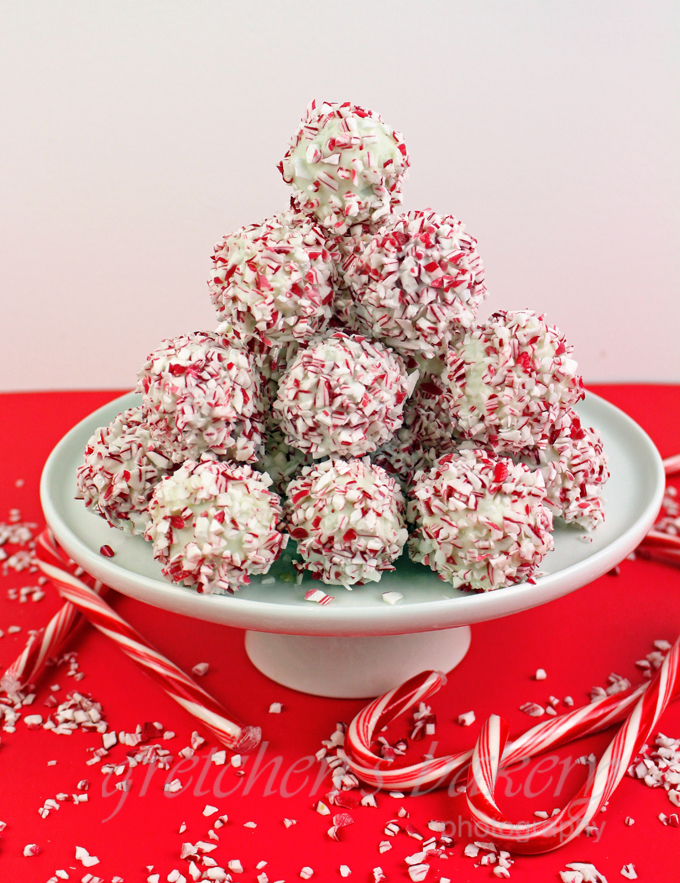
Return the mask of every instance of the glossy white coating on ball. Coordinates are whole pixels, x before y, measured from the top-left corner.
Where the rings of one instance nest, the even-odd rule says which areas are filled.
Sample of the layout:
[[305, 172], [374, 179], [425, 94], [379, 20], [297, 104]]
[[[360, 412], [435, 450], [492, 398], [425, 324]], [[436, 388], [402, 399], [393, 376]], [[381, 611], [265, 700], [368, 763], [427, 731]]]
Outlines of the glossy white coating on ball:
[[153, 437], [165, 454], [177, 463], [209, 453], [243, 462], [254, 462], [263, 444], [263, 423], [260, 378], [249, 352], [235, 347], [225, 346], [219, 334], [199, 332], [167, 340], [149, 356], [139, 373], [138, 391], [143, 394], [142, 407]]
[[349, 279], [353, 286], [358, 318], [367, 332], [403, 353], [442, 354], [457, 337], [474, 322], [479, 308], [487, 293], [484, 281], [484, 269], [475, 239], [466, 232], [464, 225], [453, 216], [441, 216], [430, 210], [392, 216], [370, 241], [362, 255], [353, 262]]
[[413, 561], [425, 564], [438, 573], [441, 579], [457, 588], [485, 591], [493, 590], [530, 578], [547, 552], [553, 549], [552, 514], [545, 504], [546, 492], [542, 474], [522, 464], [515, 464], [508, 458], [497, 458], [480, 449], [470, 449], [441, 457], [432, 469], [417, 476], [410, 493], [409, 520], [415, 522], [416, 528], [409, 541], [409, 552]]
[[143, 535], [148, 522], [148, 506], [155, 486], [173, 467], [173, 463], [158, 450], [139, 406], [119, 414], [108, 426], [97, 429], [86, 445], [83, 464], [78, 467], [76, 477], [79, 499], [85, 500], [85, 505], [102, 517], [112, 526], [134, 535]]
[[392, 562], [401, 554], [408, 535], [405, 525], [405, 502], [399, 486], [385, 471], [365, 459], [329, 460], [304, 468], [300, 477], [290, 483], [287, 490], [286, 518], [290, 535], [295, 540], [303, 563], [300, 567], [310, 571], [327, 584], [350, 586], [360, 582], [380, 581], [382, 572], [395, 569]]
[[210, 295], [222, 323], [217, 331], [228, 331], [245, 345], [254, 338], [268, 347], [280, 346], [292, 341], [303, 342], [324, 330], [332, 314], [333, 289], [336, 275], [335, 260], [318, 225], [306, 215], [288, 210], [272, 216], [260, 224], [247, 225], [226, 236], [215, 248], [213, 258], [213, 271], [209, 284]]
[[547, 325], [543, 316], [526, 310], [494, 313], [487, 322], [473, 327], [446, 355], [442, 383], [456, 432], [463, 437], [492, 445], [498, 452], [519, 453], [526, 448], [546, 445], [552, 427], [563, 413], [583, 398], [583, 385], [571, 347], [557, 329]]
[[278, 557], [287, 539], [281, 531], [282, 510], [279, 497], [268, 489], [271, 482], [268, 476], [257, 473], [250, 466], [209, 460], [197, 461], [188, 460], [175, 472], [157, 485], [149, 507], [150, 520], [145, 538], [153, 543], [154, 555], [163, 565], [163, 573], [170, 581], [196, 586], [199, 592], [231, 592], [248, 583], [250, 574], [265, 574]]
[[318, 458], [330, 455], [359, 456], [373, 451], [396, 431], [403, 422], [403, 406], [417, 380], [417, 371], [408, 376], [402, 359], [378, 342], [368, 340], [362, 336], [337, 332], [327, 339], [301, 350], [280, 382], [277, 399], [273, 406], [285, 436], [286, 443]]
[[294, 203], [301, 211], [314, 216], [332, 235], [342, 235], [353, 224], [369, 221], [376, 224], [399, 202], [401, 187], [410, 162], [402, 136], [385, 124], [379, 114], [348, 103], [319, 103], [312, 101], [279, 167], [285, 182], [292, 186]]

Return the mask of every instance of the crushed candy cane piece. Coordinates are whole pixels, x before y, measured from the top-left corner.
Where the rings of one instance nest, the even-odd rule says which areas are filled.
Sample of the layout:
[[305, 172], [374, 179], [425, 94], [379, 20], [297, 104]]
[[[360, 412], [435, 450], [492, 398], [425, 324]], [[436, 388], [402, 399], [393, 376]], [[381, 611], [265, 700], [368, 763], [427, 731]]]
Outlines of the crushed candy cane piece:
[[208, 672], [209, 668], [209, 663], [205, 662], [201, 662], [193, 666], [191, 670], [194, 675], [199, 676], [204, 676]]
[[634, 865], [630, 863], [623, 866], [620, 872], [622, 876], [627, 879], [634, 880], [638, 878]]
[[88, 851], [84, 847], [76, 846], [75, 849], [75, 859], [81, 861], [84, 867], [90, 867], [99, 863], [101, 861], [95, 856], [90, 856]]
[[273, 714], [277, 714], [281, 713], [283, 707], [282, 703], [278, 702], [272, 702], [269, 707], [269, 713]]
[[465, 713], [458, 716], [457, 721], [458, 724], [466, 727], [470, 725], [475, 722], [475, 715], [474, 711], [470, 711]]
[[597, 870], [593, 864], [587, 863], [573, 862], [575, 863], [569, 863], [565, 866], [576, 875], [569, 875], [568, 872], [559, 872], [564, 883], [607, 883], [606, 878]]
[[27, 844], [23, 850], [23, 855], [26, 857], [30, 857], [39, 855], [42, 851], [40, 847], [36, 844]]
[[535, 671], [534, 679], [537, 681], [544, 680], [547, 678], [547, 674], [545, 670], [541, 668], [540, 668]]

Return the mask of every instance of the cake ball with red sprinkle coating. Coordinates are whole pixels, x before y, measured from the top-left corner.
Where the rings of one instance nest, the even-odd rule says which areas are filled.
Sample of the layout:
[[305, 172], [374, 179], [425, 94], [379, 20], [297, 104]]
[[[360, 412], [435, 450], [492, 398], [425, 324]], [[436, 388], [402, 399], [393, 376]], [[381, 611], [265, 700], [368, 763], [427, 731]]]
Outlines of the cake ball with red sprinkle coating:
[[213, 273], [209, 284], [210, 296], [222, 322], [218, 330], [227, 330], [245, 344], [255, 337], [268, 347], [284, 344], [291, 341], [304, 342], [325, 329], [332, 314], [333, 286], [335, 279], [335, 260], [318, 225], [306, 215], [287, 210], [269, 218], [262, 223], [246, 226], [226, 236], [215, 248], [213, 258]]
[[404, 522], [405, 504], [400, 488], [384, 470], [365, 459], [329, 460], [304, 468], [300, 477], [290, 483], [287, 490], [286, 519], [290, 536], [295, 539], [302, 562], [297, 568], [309, 570], [314, 577], [328, 584], [350, 586], [354, 584], [380, 580], [382, 572], [394, 569], [393, 561], [401, 554], [408, 535]]
[[85, 505], [102, 517], [112, 526], [134, 535], [143, 535], [148, 522], [148, 506], [154, 489], [158, 482], [173, 469], [173, 463], [157, 449], [140, 406], [119, 414], [108, 426], [97, 429], [86, 445], [84, 463], [77, 468], [76, 478], [78, 491], [77, 498], [85, 500]]
[[413, 561], [425, 564], [438, 573], [441, 579], [457, 588], [479, 591], [494, 590], [530, 578], [547, 552], [553, 549], [552, 514], [546, 506], [546, 491], [542, 474], [507, 458], [494, 457], [479, 448], [446, 455], [438, 460], [432, 469], [417, 476], [410, 493], [409, 520], [415, 522], [416, 528], [409, 541], [409, 552]]
[[143, 395], [142, 408], [155, 442], [165, 454], [177, 463], [209, 453], [218, 456], [246, 462], [255, 461], [262, 447], [264, 430], [259, 375], [248, 352], [239, 348], [226, 346], [218, 333], [197, 332], [164, 341], [162, 346], [151, 354], [139, 373], [138, 391]]
[[304, 213], [313, 215], [328, 232], [334, 235], [342, 235], [354, 224], [368, 221], [376, 223], [386, 216], [399, 201], [401, 189], [409, 163], [408, 154], [401, 134], [388, 127], [378, 114], [347, 102], [333, 103], [312, 101], [279, 167], [284, 180], [293, 190], [292, 202]]
[[447, 353], [442, 378], [446, 401], [454, 423], [455, 431], [463, 437], [491, 445], [500, 453], [521, 453], [524, 448], [545, 446], [553, 426], [563, 412], [583, 398], [583, 385], [571, 347], [557, 329], [546, 324], [544, 317], [528, 310], [510, 312], [500, 311], [493, 314], [487, 322], [471, 328], [457, 345]]
[[250, 582], [250, 574], [266, 574], [288, 541], [281, 529], [282, 508], [279, 497], [269, 490], [271, 479], [254, 471], [250, 466], [207, 459], [199, 462], [188, 460], [175, 472], [157, 484], [149, 508], [150, 519], [145, 538], [153, 543], [154, 557], [162, 563], [163, 574], [172, 581], [186, 585], [195, 585], [199, 593], [232, 592]]
[[302, 349], [280, 382], [277, 399], [273, 406], [285, 435], [286, 443], [318, 459], [331, 455], [354, 457], [370, 453], [392, 436], [402, 423], [404, 402], [411, 393], [418, 377], [417, 370], [409, 376], [402, 360], [385, 347], [360, 335], [350, 335], [337, 330], [331, 337]]
[[442, 354], [461, 332], [474, 323], [479, 307], [487, 293], [484, 281], [484, 270], [475, 239], [466, 232], [463, 224], [452, 216], [442, 216], [429, 210], [411, 212], [391, 217], [352, 265], [350, 279], [353, 286], [358, 318], [368, 333], [402, 353]]
[[544, 448], [536, 448], [526, 453], [521, 459], [531, 467], [540, 469], [545, 482], [547, 493], [547, 504], [553, 511], [554, 515], [588, 530], [594, 529], [604, 521], [605, 515], [601, 490], [610, 475], [600, 433], [596, 429], [584, 427], [576, 413], [570, 409], [556, 423], [551, 432], [549, 442]]

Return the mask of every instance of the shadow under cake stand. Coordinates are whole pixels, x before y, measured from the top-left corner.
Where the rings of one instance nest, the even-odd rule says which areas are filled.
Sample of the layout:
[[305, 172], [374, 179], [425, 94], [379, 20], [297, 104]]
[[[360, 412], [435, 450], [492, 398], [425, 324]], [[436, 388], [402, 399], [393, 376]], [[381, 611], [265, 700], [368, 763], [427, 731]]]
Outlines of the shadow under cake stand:
[[[555, 550], [546, 556], [535, 584], [524, 583], [487, 593], [475, 594], [455, 590], [422, 565], [412, 563], [405, 553], [396, 563], [396, 570], [383, 575], [380, 582], [356, 587], [353, 591], [312, 580], [307, 573], [299, 586], [292, 564], [293, 542], [265, 577], [253, 576], [251, 584], [233, 595], [204, 595], [164, 580], [149, 543], [112, 528], [74, 499], [77, 470], [87, 441], [97, 428], [110, 423], [118, 413], [140, 404], [140, 397], [131, 392], [94, 412], [65, 435], [48, 458], [41, 480], [41, 499], [47, 523], [66, 552], [90, 574], [116, 590], [154, 606], [188, 616], [246, 629], [245, 644], [248, 657], [261, 672], [280, 684], [319, 696], [358, 698], [378, 695], [426, 668], [448, 672], [460, 662], [470, 646], [470, 624], [519, 612], [545, 603], [588, 584], [614, 567], [636, 547], [656, 519], [663, 495], [664, 474], [660, 456], [647, 434], [628, 416], [599, 397], [589, 393], [577, 409], [584, 423], [600, 430], [612, 475], [605, 488], [606, 522], [591, 534], [558, 522], [555, 532]], [[324, 605], [304, 600], [309, 588], [321, 588], [335, 600]], [[385, 592], [399, 592], [403, 597], [393, 606], [382, 600]], [[98, 550], [106, 543], [114, 550], [114, 558], [103, 557]]]

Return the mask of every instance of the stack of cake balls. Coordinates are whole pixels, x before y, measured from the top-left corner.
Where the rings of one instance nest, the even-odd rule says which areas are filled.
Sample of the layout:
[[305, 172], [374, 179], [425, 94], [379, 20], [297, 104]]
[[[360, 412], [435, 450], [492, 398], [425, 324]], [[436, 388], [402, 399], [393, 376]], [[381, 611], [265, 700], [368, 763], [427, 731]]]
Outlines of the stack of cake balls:
[[162, 342], [139, 371], [140, 405], [125, 412], [90, 438], [77, 476], [78, 496], [109, 524], [149, 541], [167, 579], [207, 592], [233, 592], [270, 568], [291, 538], [297, 545], [296, 568], [325, 583], [350, 587], [380, 580], [404, 551], [456, 588], [487, 592], [531, 577], [553, 544], [553, 518], [592, 530], [604, 519], [601, 489], [609, 475], [598, 432], [583, 426], [573, 408], [585, 393], [570, 346], [559, 332], [532, 311], [495, 312], [487, 322], [476, 321], [487, 292], [477, 243], [458, 219], [430, 211], [400, 211], [400, 197], [410, 160], [402, 137], [373, 112], [354, 105], [312, 102], [278, 169], [291, 189], [290, 208], [229, 234], [215, 246], [209, 292], [217, 314], [216, 330], [190, 333]]

